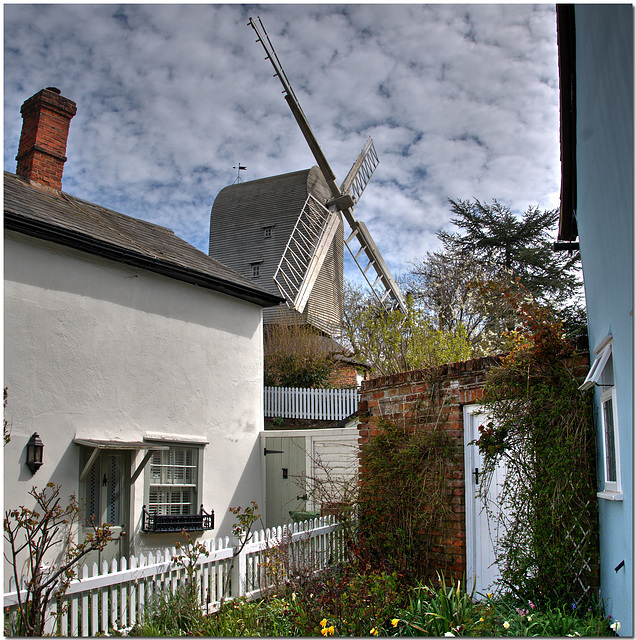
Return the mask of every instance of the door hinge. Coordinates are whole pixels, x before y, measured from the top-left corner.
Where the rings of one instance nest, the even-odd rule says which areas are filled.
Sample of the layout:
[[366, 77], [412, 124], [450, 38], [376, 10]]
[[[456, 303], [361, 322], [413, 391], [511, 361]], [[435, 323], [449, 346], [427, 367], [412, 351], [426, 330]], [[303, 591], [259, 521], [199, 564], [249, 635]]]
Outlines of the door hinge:
[[478, 485], [479, 483], [479, 469], [477, 468], [476, 467], [473, 473], [475, 478], [475, 484]]
[[284, 451], [276, 450], [272, 450], [265, 448], [264, 449], [264, 455], [273, 454], [280, 454], [284, 453]]

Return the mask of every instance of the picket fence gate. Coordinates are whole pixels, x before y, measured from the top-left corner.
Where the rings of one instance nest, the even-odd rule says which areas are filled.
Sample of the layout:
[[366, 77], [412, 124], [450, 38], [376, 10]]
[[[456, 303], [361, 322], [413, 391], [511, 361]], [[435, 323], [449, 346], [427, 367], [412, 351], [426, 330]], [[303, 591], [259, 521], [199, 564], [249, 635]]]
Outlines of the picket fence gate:
[[[226, 600], [242, 597], [252, 600], [262, 597], [279, 582], [296, 575], [305, 575], [316, 572], [345, 559], [345, 547], [342, 527], [331, 515], [288, 526], [254, 532], [249, 541], [235, 558], [232, 568], [232, 560], [240, 545], [233, 546], [228, 538], [212, 540], [201, 543], [209, 553], [198, 557], [195, 570], [198, 594], [202, 610], [208, 613], [217, 610], [223, 597], [224, 584], [228, 583]], [[73, 580], [63, 596], [48, 605], [45, 629], [46, 635], [85, 637], [125, 630], [142, 621], [145, 608], [155, 598], [177, 590], [187, 584], [188, 574], [184, 566], [176, 562], [177, 551], [175, 547], [119, 561], [115, 560], [110, 565], [104, 562], [100, 571], [95, 562], [90, 570], [86, 564], [79, 569], [80, 578]], [[14, 590], [4, 594], [5, 624], [17, 615], [18, 593]]]
[[321, 420], [342, 420], [350, 416], [357, 411], [360, 394], [356, 388], [331, 389], [315, 388], [310, 389], [279, 387], [264, 387], [264, 413], [265, 417], [295, 418]]

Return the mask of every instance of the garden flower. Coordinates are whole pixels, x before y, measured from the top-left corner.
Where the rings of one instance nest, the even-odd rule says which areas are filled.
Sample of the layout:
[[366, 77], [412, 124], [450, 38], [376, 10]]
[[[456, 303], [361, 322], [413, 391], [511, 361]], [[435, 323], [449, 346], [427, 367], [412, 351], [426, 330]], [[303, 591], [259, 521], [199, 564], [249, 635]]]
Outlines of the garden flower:
[[329, 633], [329, 635], [334, 635], [335, 633], [335, 629], [333, 625], [327, 629]]
[[323, 628], [321, 629], [321, 633], [323, 636], [327, 636], [328, 634], [328, 630], [327, 628]]
[[610, 625], [610, 628], [617, 633], [620, 632], [621, 628], [621, 624], [619, 621], [615, 621], [614, 623]]
[[509, 621], [505, 621], [503, 624], [503, 625], [505, 629], [509, 629], [510, 628], [510, 624]]
[[377, 629], [375, 627], [371, 629], [370, 634], [374, 636], [378, 636], [379, 633]]
[[323, 628], [325, 628], [327, 624], [327, 620], [324, 618], [323, 618], [320, 623], [320, 626]]
[[455, 637], [455, 635], [451, 632], [449, 631], [444, 634], [444, 637]]
[[528, 601], [528, 606], [529, 604], [530, 608], [534, 610], [535, 606], [535, 605], [532, 601]]
[[488, 598], [492, 598], [492, 594], [490, 593], [488, 593], [486, 594]]
[[296, 594], [294, 593], [292, 593], [292, 601], [295, 601], [296, 599]]
[[393, 619], [392, 618], [391, 623], [393, 627], [397, 627], [398, 623], [399, 623], [399, 619]]

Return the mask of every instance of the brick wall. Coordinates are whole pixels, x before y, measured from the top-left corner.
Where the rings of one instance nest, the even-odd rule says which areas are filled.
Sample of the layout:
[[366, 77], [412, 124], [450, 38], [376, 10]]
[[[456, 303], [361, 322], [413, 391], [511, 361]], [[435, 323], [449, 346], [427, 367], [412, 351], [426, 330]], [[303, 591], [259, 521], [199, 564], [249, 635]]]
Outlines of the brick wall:
[[432, 549], [431, 576], [438, 570], [443, 571], [447, 578], [461, 579], [466, 571], [465, 482], [463, 450], [464, 446], [463, 405], [479, 403], [482, 398], [487, 370], [497, 362], [497, 358], [487, 357], [443, 365], [431, 371], [416, 370], [365, 381], [361, 389], [359, 436], [359, 443], [363, 445], [378, 432], [378, 421], [383, 417], [399, 424], [412, 425], [416, 428], [429, 428], [434, 424], [439, 424], [448, 432], [458, 446], [459, 455], [447, 475], [447, 497], [452, 513], [446, 527], [437, 533], [435, 544]]
[[357, 371], [354, 365], [346, 363], [336, 363], [336, 364], [327, 382], [327, 387], [340, 388], [352, 388], [357, 386]]

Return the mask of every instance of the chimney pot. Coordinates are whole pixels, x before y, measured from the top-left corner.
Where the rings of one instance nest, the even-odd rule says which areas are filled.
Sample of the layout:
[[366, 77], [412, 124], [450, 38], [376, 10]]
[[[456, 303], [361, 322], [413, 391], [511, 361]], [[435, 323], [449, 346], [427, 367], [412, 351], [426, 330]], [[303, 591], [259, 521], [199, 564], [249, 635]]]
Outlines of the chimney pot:
[[30, 182], [57, 190], [61, 190], [62, 178], [70, 121], [76, 112], [76, 106], [74, 102], [62, 96], [60, 90], [54, 87], [47, 87], [25, 101], [21, 109], [23, 123], [18, 152], [16, 173]]

